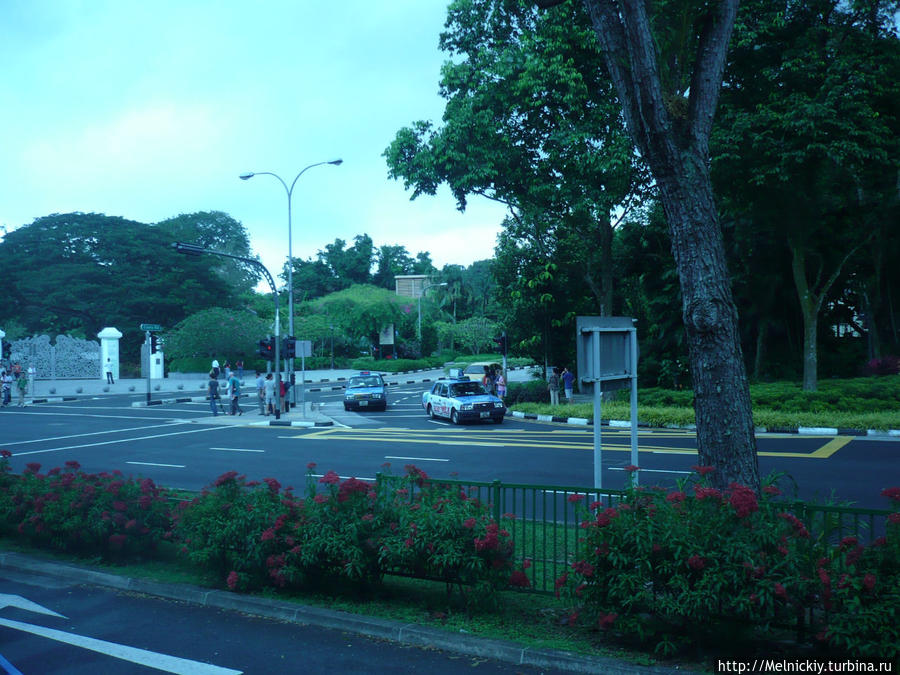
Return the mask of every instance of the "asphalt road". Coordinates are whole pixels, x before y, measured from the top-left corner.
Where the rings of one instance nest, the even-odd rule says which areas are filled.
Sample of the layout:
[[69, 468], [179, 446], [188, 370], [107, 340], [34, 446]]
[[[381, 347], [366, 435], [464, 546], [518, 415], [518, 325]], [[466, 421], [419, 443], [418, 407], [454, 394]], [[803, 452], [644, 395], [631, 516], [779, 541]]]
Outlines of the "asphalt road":
[[0, 569], [0, 672], [9, 675], [63, 675], [178, 673], [185, 675], [269, 675], [273, 673], [338, 673], [355, 674], [386, 673], [448, 675], [466, 671], [488, 674], [556, 675], [560, 670], [505, 663], [494, 659], [413, 646], [339, 630], [252, 616], [235, 611], [68, 582], [63, 579]]
[[[317, 402], [336, 424], [319, 428], [232, 426], [211, 424], [208, 403], [198, 402], [134, 408], [130, 403], [144, 399], [144, 395], [110, 396], [2, 409], [3, 435], [0, 446], [13, 452], [12, 469], [22, 471], [29, 462], [39, 462], [45, 470], [76, 459], [87, 472], [119, 470], [126, 474], [150, 477], [163, 486], [198, 490], [226, 471], [236, 470], [257, 481], [268, 476], [299, 489], [305, 484], [308, 463], [315, 463], [317, 475], [332, 469], [341, 475], [371, 479], [389, 463], [393, 473], [402, 473], [405, 464], [414, 464], [435, 477], [548, 485], [589, 486], [593, 475], [593, 436], [590, 428], [507, 418], [502, 425], [480, 424], [457, 426], [426, 419], [419, 400], [427, 383], [392, 386], [388, 412], [343, 412], [340, 391], [306, 392], [307, 400]], [[900, 440], [870, 438], [765, 434], [758, 437], [760, 473], [784, 472], [796, 482], [799, 498], [850, 502], [867, 507], [887, 507], [879, 494], [882, 488], [900, 484]], [[697, 461], [695, 434], [678, 430], [640, 429], [639, 446], [642, 484], [671, 485], [690, 474]], [[603, 429], [603, 487], [620, 488], [625, 482], [624, 466], [630, 464], [628, 429]], [[241, 421], [263, 421], [249, 402]]]

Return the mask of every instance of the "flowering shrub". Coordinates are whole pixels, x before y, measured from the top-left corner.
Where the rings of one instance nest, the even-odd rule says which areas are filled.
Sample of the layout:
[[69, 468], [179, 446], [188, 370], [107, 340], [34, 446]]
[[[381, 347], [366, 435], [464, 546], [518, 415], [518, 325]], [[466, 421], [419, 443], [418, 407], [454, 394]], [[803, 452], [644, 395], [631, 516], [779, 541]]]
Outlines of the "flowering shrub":
[[[812, 538], [804, 523], [771, 498], [780, 493], [774, 485], [765, 485], [760, 496], [746, 487], [734, 484], [724, 492], [706, 485], [704, 467], [696, 467], [699, 479], [671, 493], [661, 489], [629, 489], [625, 500], [613, 508], [591, 503], [581, 526], [584, 531], [574, 560], [556, 587], [577, 603], [576, 616], [602, 630], [658, 639], [658, 649], [673, 649], [673, 636], [697, 640], [737, 626], [795, 625], [798, 618], [810, 621], [817, 640], [837, 650], [859, 656], [897, 658], [900, 633], [893, 614], [900, 603], [900, 513], [889, 517], [887, 535], [865, 548], [852, 537], [830, 547], [824, 537]], [[890, 488], [883, 493], [900, 507], [900, 488]]]
[[244, 476], [232, 470], [222, 475], [191, 502], [182, 502], [176, 512], [174, 533], [181, 551], [192, 561], [227, 579], [231, 589], [245, 589], [259, 586], [265, 582], [266, 541], [262, 535], [281, 517], [290, 518], [295, 522], [301, 519], [302, 502], [296, 503], [289, 493], [283, 496], [277, 481], [270, 479], [264, 484], [247, 482]]
[[900, 604], [900, 487], [884, 489], [882, 495], [891, 500], [894, 511], [888, 518], [886, 534], [864, 548], [854, 537], [847, 537], [832, 549], [829, 558], [818, 561], [817, 579], [821, 585], [819, 591], [822, 601], [824, 626], [817, 636], [819, 640], [862, 657], [885, 659], [897, 659], [900, 655], [900, 630], [896, 618], [896, 611]]
[[455, 586], [468, 601], [491, 601], [494, 591], [512, 585], [527, 586], [529, 582], [523, 571], [513, 569], [514, 546], [510, 533], [491, 517], [488, 505], [470, 497], [458, 486], [431, 481], [423, 471], [407, 464], [406, 475], [396, 485], [389, 503], [385, 504], [384, 515], [385, 529], [380, 550], [380, 563], [386, 570], [444, 581], [450, 587]]
[[41, 465], [31, 462], [21, 476], [11, 475], [9, 468], [10, 452], [3, 450], [0, 454], [0, 523], [35, 544], [82, 554], [99, 555], [108, 561], [120, 561], [148, 554], [154, 550], [159, 540], [170, 537], [171, 523], [167, 493], [157, 487], [151, 479], [125, 478], [120, 472], [91, 474], [81, 471], [78, 462], [66, 462], [65, 468], [53, 468], [45, 474], [40, 473]]
[[624, 502], [605, 509], [601, 503], [592, 504], [581, 525], [584, 531], [574, 563], [556, 586], [578, 602], [580, 617], [605, 631], [614, 628], [627, 633], [662, 637], [661, 645], [670, 644], [667, 635], [691, 635], [696, 631], [710, 632], [719, 617], [757, 622], [792, 618], [791, 598], [804, 598], [811, 592], [813, 571], [807, 564], [813, 544], [805, 527], [790, 514], [783, 514], [771, 498], [773, 490], [763, 491], [761, 498], [746, 487], [734, 484], [725, 493], [706, 484], [706, 467], [697, 467], [699, 479], [671, 493], [661, 489], [630, 489]]

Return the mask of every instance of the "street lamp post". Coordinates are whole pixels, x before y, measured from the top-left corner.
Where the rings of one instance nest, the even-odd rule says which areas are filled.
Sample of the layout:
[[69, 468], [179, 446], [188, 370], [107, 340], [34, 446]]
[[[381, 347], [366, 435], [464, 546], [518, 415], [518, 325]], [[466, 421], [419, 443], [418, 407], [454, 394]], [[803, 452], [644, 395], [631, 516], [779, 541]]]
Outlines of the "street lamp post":
[[434, 287], [447, 286], [448, 282], [444, 282], [436, 284], [424, 284], [422, 290], [418, 297], [418, 311], [417, 332], [417, 336], [420, 343], [420, 350], [422, 337], [421, 328], [421, 299], [427, 290]]
[[[200, 245], [180, 242], [176, 242], [171, 245], [179, 253], [194, 256], [199, 256], [205, 254], [231, 258], [248, 263], [258, 269], [268, 282], [273, 295], [275, 314], [274, 330], [275, 334], [275, 352], [274, 357], [276, 365], [280, 357], [280, 332], [279, 299], [274, 280], [267, 268], [255, 259], [207, 249]], [[275, 419], [280, 419], [281, 402], [280, 397], [280, 385], [281, 381], [280, 370], [276, 369], [275, 380]]]
[[[247, 180], [258, 175], [270, 175], [277, 179], [283, 186], [286, 192], [288, 208], [288, 284], [289, 336], [294, 337], [293, 285], [292, 278], [293, 259], [292, 254], [292, 192], [298, 180], [308, 169], [318, 166], [328, 164], [338, 166], [343, 163], [343, 159], [335, 159], [311, 164], [302, 169], [296, 176], [290, 186], [278, 175], [272, 172], [250, 172], [239, 175], [240, 180]], [[294, 389], [292, 387], [292, 399], [296, 401]], [[293, 362], [289, 370], [293, 371]]]

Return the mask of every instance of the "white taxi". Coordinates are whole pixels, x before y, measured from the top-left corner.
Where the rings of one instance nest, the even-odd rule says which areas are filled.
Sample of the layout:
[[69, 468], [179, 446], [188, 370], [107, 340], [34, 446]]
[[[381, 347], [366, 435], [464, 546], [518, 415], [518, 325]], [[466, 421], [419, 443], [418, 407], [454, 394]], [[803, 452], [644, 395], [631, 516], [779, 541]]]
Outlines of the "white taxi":
[[464, 377], [459, 379], [441, 379], [434, 383], [431, 390], [423, 393], [422, 404], [428, 416], [433, 419], [439, 417], [448, 418], [452, 424], [459, 424], [466, 421], [491, 421], [497, 424], [502, 422], [506, 412], [506, 407], [500, 398], [487, 392], [481, 384]]

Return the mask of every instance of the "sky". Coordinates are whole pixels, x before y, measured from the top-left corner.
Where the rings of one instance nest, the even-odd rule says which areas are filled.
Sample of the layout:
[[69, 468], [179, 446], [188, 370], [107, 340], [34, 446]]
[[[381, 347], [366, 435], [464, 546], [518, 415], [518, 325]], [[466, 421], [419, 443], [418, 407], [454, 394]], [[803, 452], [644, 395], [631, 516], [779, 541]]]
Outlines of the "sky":
[[317, 166], [306, 171], [294, 187], [291, 247], [294, 258], [309, 259], [338, 237], [351, 245], [354, 237], [367, 232], [376, 245], [404, 245], [411, 256], [426, 250], [437, 267], [491, 258], [505, 210], [498, 204], [474, 197], [461, 214], [448, 190], [411, 200], [401, 181], [389, 180], [383, 153], [400, 128], [422, 119], [440, 123], [445, 103], [438, 93], [441, 64], [449, 58], [437, 48], [446, 15], [447, 0], [345, 0], [339, 3], [313, 0], [0, 0], [0, 225], [10, 231], [51, 213], [96, 212], [151, 224], [182, 213], [221, 210], [245, 225], [252, 249], [275, 276], [288, 257], [288, 200], [285, 188], [273, 176], [261, 175], [244, 182], [237, 177], [248, 172], [273, 172], [289, 185], [306, 165], [341, 158], [344, 164]]

